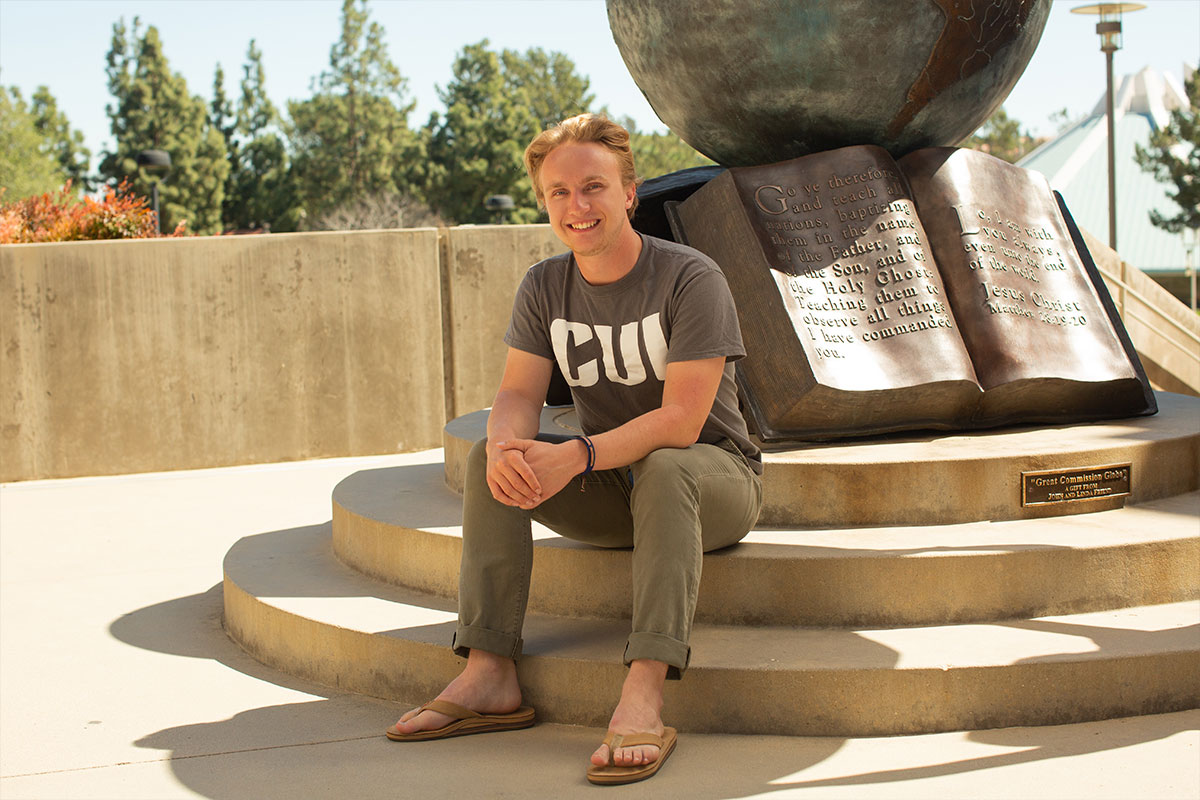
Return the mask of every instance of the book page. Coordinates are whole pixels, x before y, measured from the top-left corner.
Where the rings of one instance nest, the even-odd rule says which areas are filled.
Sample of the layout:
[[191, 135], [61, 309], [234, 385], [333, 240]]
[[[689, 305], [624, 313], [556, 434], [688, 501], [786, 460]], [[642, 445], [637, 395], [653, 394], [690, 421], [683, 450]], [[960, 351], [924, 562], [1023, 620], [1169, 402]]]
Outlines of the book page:
[[[733, 183], [772, 280], [818, 385], [849, 392], [879, 391], [951, 381], [975, 381], [975, 376], [926, 242], [926, 235], [897, 165], [882, 147], [854, 146], [765, 166], [730, 169]], [[738, 268], [732, 259], [718, 260], [727, 271]]]
[[981, 386], [987, 389], [1023, 379], [1060, 379], [1093, 383], [1137, 378], [1082, 263], [1045, 176], [976, 151], [951, 148], [931, 148], [915, 152], [900, 160], [930, 238], [930, 243]]

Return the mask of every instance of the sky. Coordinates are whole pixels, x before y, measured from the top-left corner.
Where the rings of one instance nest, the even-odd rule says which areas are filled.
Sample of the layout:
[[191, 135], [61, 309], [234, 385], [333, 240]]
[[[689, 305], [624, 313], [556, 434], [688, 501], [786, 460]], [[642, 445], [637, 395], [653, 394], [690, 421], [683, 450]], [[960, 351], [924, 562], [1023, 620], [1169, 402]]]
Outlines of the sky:
[[[340, 34], [340, 0], [0, 0], [0, 86], [17, 86], [28, 99], [39, 85], [47, 85], [73, 127], [82, 130], [96, 165], [101, 150], [113, 146], [105, 106], [110, 102], [104, 70], [114, 22], [123, 18], [128, 26], [134, 17], [158, 28], [171, 68], [186, 78], [190, 92], [211, 99], [215, 65], [221, 63], [226, 77], [226, 95], [236, 97], [248, 43], [254, 38], [263, 54], [268, 96], [283, 110], [287, 100], [309, 97], [312, 80], [328, 67], [330, 49]], [[493, 49], [525, 50], [532, 47], [565, 53], [590, 81], [596, 108], [606, 105], [615, 116], [631, 116], [641, 131], [666, 131], [630, 77], [609, 31], [604, 0], [369, 0], [370, 17], [384, 26], [391, 57], [408, 81], [409, 97], [418, 103], [408, 123], [417, 128], [442, 107], [436, 90], [449, 84], [453, 59], [463, 46], [488, 38]], [[1006, 111], [1034, 135], [1051, 135], [1057, 130], [1049, 115], [1065, 107], [1074, 119], [1088, 114], [1105, 92], [1104, 59], [1095, 30], [1096, 17], [1073, 14], [1069, 10], [1096, 0], [1055, 0], [1041, 42], [1022, 78], [1005, 103]], [[1142, 0], [1147, 8], [1124, 16], [1124, 47], [1113, 57], [1116, 79], [1149, 66], [1182, 79], [1182, 63], [1196, 64], [1200, 54], [1200, 0]]]

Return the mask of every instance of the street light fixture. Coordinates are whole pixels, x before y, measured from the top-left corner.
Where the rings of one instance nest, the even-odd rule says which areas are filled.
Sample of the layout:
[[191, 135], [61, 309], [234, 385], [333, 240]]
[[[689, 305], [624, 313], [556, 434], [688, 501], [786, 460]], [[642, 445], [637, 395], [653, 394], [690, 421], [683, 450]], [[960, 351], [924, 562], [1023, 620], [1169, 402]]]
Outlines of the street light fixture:
[[511, 196], [506, 194], [501, 194], [497, 195], [491, 195], [484, 199], [484, 207], [493, 213], [495, 224], [501, 224], [507, 214], [515, 208], [514, 202]]
[[152, 187], [152, 203], [155, 216], [156, 232], [161, 234], [161, 219], [159, 211], [159, 184], [171, 170], [171, 160], [168, 152], [163, 150], [145, 150], [138, 153], [136, 157], [137, 166], [149, 174], [153, 180]]
[[1108, 162], [1109, 235], [1109, 246], [1116, 251], [1116, 219], [1114, 94], [1113, 81], [1113, 54], [1122, 45], [1122, 29], [1121, 20], [1122, 14], [1144, 9], [1146, 4], [1134, 2], [1097, 3], [1071, 9], [1071, 13], [1096, 15], [1100, 18], [1096, 26], [1096, 31], [1101, 37], [1101, 50], [1106, 56], [1107, 93], [1106, 98]]

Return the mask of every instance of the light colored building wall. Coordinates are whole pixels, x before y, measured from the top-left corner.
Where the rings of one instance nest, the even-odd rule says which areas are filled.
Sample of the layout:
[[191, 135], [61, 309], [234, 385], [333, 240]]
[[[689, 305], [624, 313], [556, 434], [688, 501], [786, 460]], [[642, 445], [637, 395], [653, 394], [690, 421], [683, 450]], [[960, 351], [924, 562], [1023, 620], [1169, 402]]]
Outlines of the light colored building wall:
[[0, 481], [196, 468], [425, 449], [440, 445], [446, 406], [443, 388], [442, 287], [437, 229], [423, 229], [4, 246], [0, 250]]

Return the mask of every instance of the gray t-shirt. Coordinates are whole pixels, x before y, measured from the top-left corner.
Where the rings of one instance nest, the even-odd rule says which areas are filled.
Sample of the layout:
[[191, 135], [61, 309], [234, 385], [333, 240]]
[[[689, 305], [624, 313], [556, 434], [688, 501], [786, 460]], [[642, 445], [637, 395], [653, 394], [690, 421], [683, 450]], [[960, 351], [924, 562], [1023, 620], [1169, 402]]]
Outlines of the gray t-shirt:
[[761, 455], [748, 436], [745, 422], [738, 409], [733, 360], [745, 356], [736, 311], [724, 274], [710, 258], [686, 246], [643, 235], [641, 254], [632, 271], [615, 283], [594, 287], [581, 276], [571, 252], [555, 256], [531, 266], [518, 290], [510, 324], [504, 339], [508, 346], [556, 361], [570, 388], [582, 428], [589, 436], [610, 430], [661, 405], [667, 363], [724, 356], [727, 362], [714, 404], [698, 441], [713, 444], [729, 438], [748, 459], [752, 468], [761, 475]]

